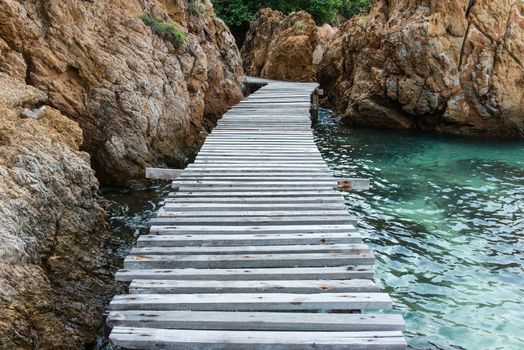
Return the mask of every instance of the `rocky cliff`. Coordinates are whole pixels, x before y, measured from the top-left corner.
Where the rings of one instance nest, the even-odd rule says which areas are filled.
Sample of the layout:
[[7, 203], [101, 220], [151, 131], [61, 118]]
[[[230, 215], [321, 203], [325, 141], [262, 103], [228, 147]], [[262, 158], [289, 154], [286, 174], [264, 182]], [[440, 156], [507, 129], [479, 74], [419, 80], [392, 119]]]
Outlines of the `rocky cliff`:
[[221, 20], [214, 17], [210, 1], [110, 0], [103, 1], [1, 0], [0, 8], [0, 349], [80, 349], [93, 342], [103, 323], [102, 315], [114, 287], [111, 261], [106, 248], [109, 239], [97, 193], [99, 184], [94, 172], [105, 184], [134, 185], [142, 180], [145, 165], [161, 163], [181, 166], [200, 145], [209, 127], [218, 116], [241, 97], [242, 70], [240, 56], [232, 37]]
[[454, 134], [490, 137], [524, 137], [524, 3], [519, 0], [451, 0], [439, 1], [417, 0], [373, 0], [369, 14], [356, 17], [344, 24], [329, 45], [319, 69], [318, 80], [328, 93], [328, 100], [349, 124], [386, 128], [417, 128]]
[[251, 24], [241, 51], [244, 68], [247, 75], [280, 80], [305, 81], [315, 81], [317, 69], [326, 48], [327, 43], [336, 31], [329, 24], [318, 28], [310, 15], [302, 11], [286, 17], [280, 12], [266, 8], [259, 11]]
[[112, 277], [107, 268], [108, 257], [103, 247], [109, 237], [103, 219], [103, 212], [97, 201], [98, 183], [89, 164], [89, 154], [79, 151], [83, 134], [77, 124], [52, 107], [43, 105], [49, 99], [44, 92], [0, 73], [0, 341], [0, 349], [79, 349], [94, 338], [101, 325], [105, 299], [112, 293]]
[[[133, 185], [143, 179], [143, 168], [151, 164], [166, 163], [173, 166], [182, 165], [202, 143], [206, 128], [213, 120], [241, 98], [241, 60], [233, 38], [221, 20], [215, 17], [209, 0], [146, 0], [70, 1], [48, 0], [25, 1], [19, 0], [2, 0], [0, 4], [0, 71], [39, 89], [47, 94], [46, 103], [78, 123], [84, 132], [84, 143], [81, 148], [90, 153], [97, 176], [103, 183], [117, 185]], [[147, 24], [141, 16], [146, 16], [155, 22]], [[174, 45], [173, 36], [180, 41]]]

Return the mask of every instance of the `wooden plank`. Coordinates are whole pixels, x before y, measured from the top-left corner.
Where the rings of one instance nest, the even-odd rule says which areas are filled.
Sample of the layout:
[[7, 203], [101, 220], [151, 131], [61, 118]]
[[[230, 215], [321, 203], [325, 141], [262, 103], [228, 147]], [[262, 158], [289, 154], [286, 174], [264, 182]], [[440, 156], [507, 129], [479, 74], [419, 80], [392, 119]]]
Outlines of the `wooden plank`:
[[338, 188], [341, 189], [367, 190], [370, 188], [370, 180], [368, 179], [354, 178], [338, 178]]
[[356, 234], [356, 228], [354, 224], [303, 224], [303, 223], [292, 225], [251, 225], [247, 223], [243, 225], [223, 225], [219, 226], [207, 225], [183, 225], [179, 224], [171, 225], [155, 225], [151, 226], [150, 231], [151, 235], [180, 234], [218, 233], [231, 235], [240, 234], [300, 234], [333, 233]]
[[215, 246], [205, 246], [163, 247], [138, 247], [131, 250], [130, 255], [138, 255], [142, 256], [147, 255], [214, 255], [241, 254], [282, 254], [287, 253], [291, 254], [296, 253], [344, 253], [349, 255], [362, 254], [372, 256], [368, 246], [364, 244], [348, 244], [344, 242], [346, 244], [328, 244], [324, 243], [310, 244], [300, 244], [296, 243], [291, 245], [267, 245], [269, 246], [259, 245], [253, 246], [245, 245], [225, 246], [227, 245]]
[[186, 234], [180, 233], [178, 234], [143, 235], [138, 238], [137, 245], [138, 249], [143, 249], [150, 248], [149, 252], [155, 251], [159, 253], [162, 248], [177, 247], [212, 247], [235, 246], [243, 246], [247, 245], [254, 246], [289, 245], [322, 244], [337, 244], [361, 243], [361, 236], [357, 234], [352, 235], [344, 233], [327, 233], [299, 234], [287, 233], [289, 234], [233, 234]]
[[316, 198], [325, 197], [342, 198], [340, 194], [331, 189], [327, 190], [320, 189], [299, 191], [293, 190], [281, 190], [265, 191], [261, 192], [253, 189], [250, 191], [244, 191], [228, 190], [209, 192], [204, 193], [191, 191], [179, 192], [173, 195], [180, 198], [185, 197], [189, 197], [193, 198], [204, 197], [211, 198], [216, 197], [243, 198], [249, 197], [262, 198], [293, 198], [298, 196], [305, 197]]
[[325, 293], [376, 293], [380, 291], [379, 287], [375, 283], [370, 280], [364, 279], [355, 279], [346, 281], [336, 280], [320, 280], [316, 281], [310, 280], [282, 281], [208, 281], [174, 280], [170, 281], [160, 280], [133, 280], [129, 287], [129, 293], [134, 294], [199, 294], [222, 293], [287, 293], [302, 294]]
[[107, 323], [110, 327], [142, 327], [146, 326], [151, 328], [209, 330], [237, 330], [310, 331], [324, 331], [328, 332], [347, 331], [353, 332], [358, 331], [404, 331], [405, 325], [402, 316], [397, 314], [346, 314], [312, 313], [264, 312], [224, 312], [202, 311], [113, 311], [108, 314]]
[[293, 174], [279, 173], [268, 173], [264, 174], [260, 173], [238, 173], [234, 172], [228, 173], [198, 172], [192, 171], [185, 171], [177, 178], [181, 181], [191, 180], [196, 181], [232, 181], [236, 180], [247, 181], [290, 181], [294, 180], [301, 181], [329, 181], [334, 179], [329, 174], [315, 173], [298, 173]]
[[282, 189], [283, 193], [287, 191], [288, 196], [293, 191], [296, 195], [300, 195], [304, 193], [311, 193], [311, 190], [325, 191], [325, 192], [333, 190], [335, 186], [328, 185], [318, 186], [312, 188], [297, 186], [280, 187], [276, 188], [274, 186], [261, 184], [260, 186], [252, 186], [242, 185], [226, 187], [220, 186], [215, 187], [183, 185], [174, 185], [171, 187], [181, 192], [189, 192], [193, 193], [198, 192], [202, 195], [213, 193], [222, 193], [229, 190], [233, 193], [239, 193], [243, 192], [258, 195], [263, 195], [264, 192], [273, 193], [277, 190]]
[[173, 182], [173, 187], [186, 187], [193, 186], [198, 187], [202, 186], [217, 187], [221, 186], [224, 187], [242, 187], [249, 186], [253, 188], [268, 186], [275, 187], [305, 187], [310, 188], [323, 187], [332, 188], [337, 185], [337, 181], [334, 179], [322, 180], [324, 179], [312, 179], [306, 180], [296, 179], [298, 180], [289, 179], [267, 180], [262, 178], [258, 180], [231, 180], [225, 179], [205, 180], [183, 179], [179, 179]]
[[179, 174], [183, 171], [182, 169], [178, 169], [158, 168], [151, 168], [149, 167], [145, 169], [145, 176], [147, 179], [160, 180], [173, 180], [177, 178]]
[[345, 201], [341, 198], [325, 197], [304, 197], [300, 196], [294, 197], [268, 198], [246, 197], [194, 197], [196, 198], [188, 197], [179, 197], [175, 195], [174, 196], [165, 198], [164, 201], [167, 204], [190, 204], [206, 206], [207, 205], [211, 206], [214, 204], [233, 205], [237, 204], [250, 205], [250, 204], [257, 205], [271, 205], [290, 204], [294, 205], [307, 204], [324, 205], [322, 204], [331, 205], [343, 205]]
[[323, 279], [336, 280], [359, 279], [371, 279], [373, 275], [371, 266], [342, 266], [340, 267], [324, 267], [294, 268], [267, 268], [249, 269], [245, 268], [239, 269], [196, 269], [192, 268], [182, 269], [137, 269], [133, 270], [125, 269], [121, 269], [117, 271], [115, 277], [117, 281], [130, 281], [138, 279], [173, 280], [173, 279], [186, 280], [290, 280], [314, 280]]
[[314, 216], [333, 217], [346, 217], [347, 213], [346, 209], [326, 210], [321, 210], [317, 208], [312, 209], [296, 210], [289, 209], [281, 210], [256, 210], [246, 211], [234, 210], [228, 211], [224, 210], [220, 211], [210, 211], [190, 210], [178, 211], [174, 210], [168, 211], [161, 211], [157, 213], [157, 218], [192, 218], [201, 217], [210, 220], [214, 218], [238, 218], [242, 220], [248, 221], [252, 218], [259, 219], [278, 219], [282, 217], [299, 217], [311, 215]]
[[153, 226], [164, 225], [191, 225], [198, 226], [205, 225], [228, 226], [262, 225], [292, 225], [300, 223], [303, 224], [335, 224], [356, 225], [356, 219], [351, 217], [348, 215], [341, 215], [339, 216], [293, 216], [263, 217], [256, 217], [252, 216], [248, 217], [218, 217], [214, 218], [196, 217], [176, 217], [172, 218], [168, 217], [159, 217], [150, 219], [149, 223]]
[[110, 336], [111, 343], [130, 349], [159, 349], [166, 350], [173, 349], [240, 350], [288, 350], [292, 349], [311, 350], [340, 350], [355, 349], [378, 350], [404, 350], [407, 346], [401, 332], [297, 332], [253, 331], [228, 331], [163, 329], [115, 327]]
[[272, 204], [224, 204], [212, 203], [208, 204], [202, 203], [166, 203], [163, 210], [170, 211], [203, 211], [207, 212], [222, 211], [230, 211], [234, 210], [241, 211], [261, 211], [278, 210], [278, 211], [290, 209], [291, 210], [314, 210], [319, 208], [330, 211], [333, 210], [346, 210], [344, 203], [340, 201], [337, 203], [325, 203], [321, 205], [317, 203], [301, 203], [299, 202], [291, 204], [280, 204], [276, 203]]
[[206, 167], [199, 165], [195, 165], [191, 164], [186, 168], [191, 171], [201, 171], [221, 173], [229, 173], [233, 172], [248, 173], [260, 173], [264, 172], [279, 173], [304, 173], [302, 172], [325, 174], [330, 174], [330, 170], [326, 168], [320, 167], [299, 167], [295, 168], [291, 167], [271, 166], [247, 167], [241, 166], [234, 168], [227, 166], [218, 166]]
[[305, 294], [281, 293], [224, 293], [220, 294], [150, 294], [116, 295], [109, 304], [110, 310], [166, 310], [223, 311], [291, 311], [314, 310], [353, 310], [392, 309], [392, 301], [387, 293], [327, 293]]
[[253, 253], [249, 254], [209, 255], [128, 255], [124, 261], [124, 269], [165, 269], [188, 268], [212, 269], [257, 268], [298, 267], [330, 267], [352, 265], [372, 265], [374, 262], [373, 254], [368, 250], [348, 253], [344, 252], [322, 253], [313, 253], [265, 254]]

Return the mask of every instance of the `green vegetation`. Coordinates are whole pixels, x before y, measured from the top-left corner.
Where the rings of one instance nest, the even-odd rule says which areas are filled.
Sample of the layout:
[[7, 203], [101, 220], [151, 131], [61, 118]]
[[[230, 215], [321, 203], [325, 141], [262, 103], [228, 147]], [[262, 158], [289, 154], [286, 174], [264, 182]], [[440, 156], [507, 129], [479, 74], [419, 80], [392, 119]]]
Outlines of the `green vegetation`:
[[189, 0], [188, 3], [188, 9], [191, 14], [196, 15], [200, 15], [202, 14], [202, 10], [200, 4], [195, 0]]
[[318, 25], [325, 23], [335, 23], [339, 14], [349, 18], [366, 10], [369, 5], [369, 0], [211, 0], [218, 15], [230, 26], [242, 26], [251, 21], [253, 17], [259, 9], [267, 7], [281, 11], [286, 14], [296, 11], [304, 10], [311, 14]]
[[179, 29], [176, 24], [167, 22], [160, 21], [153, 17], [148, 15], [145, 15], [140, 17], [143, 22], [152, 29], [153, 32], [163, 38], [163, 39], [171, 42], [175, 48], [179, 48], [183, 45], [185, 38], [186, 34]]
[[302, 30], [306, 28], [306, 27], [305, 23], [301, 21], [298, 21], [294, 23], [294, 27], [298, 29], [301, 29]]

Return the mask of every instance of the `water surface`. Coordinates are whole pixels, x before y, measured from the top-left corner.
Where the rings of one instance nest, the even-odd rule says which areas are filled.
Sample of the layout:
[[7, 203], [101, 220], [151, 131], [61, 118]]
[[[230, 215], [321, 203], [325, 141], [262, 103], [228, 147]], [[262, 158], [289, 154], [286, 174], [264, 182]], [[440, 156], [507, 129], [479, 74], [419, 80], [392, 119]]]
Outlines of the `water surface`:
[[402, 312], [407, 322], [406, 334], [411, 347], [418, 349], [524, 349], [524, 142], [479, 141], [425, 134], [374, 130], [351, 129], [341, 125], [324, 111], [315, 132], [316, 140], [326, 161], [337, 175], [347, 177], [360, 177], [373, 179], [371, 190], [363, 192], [349, 192], [345, 196], [348, 209], [358, 217], [361, 230], [377, 258], [375, 273], [376, 280], [396, 301], [396, 309]]

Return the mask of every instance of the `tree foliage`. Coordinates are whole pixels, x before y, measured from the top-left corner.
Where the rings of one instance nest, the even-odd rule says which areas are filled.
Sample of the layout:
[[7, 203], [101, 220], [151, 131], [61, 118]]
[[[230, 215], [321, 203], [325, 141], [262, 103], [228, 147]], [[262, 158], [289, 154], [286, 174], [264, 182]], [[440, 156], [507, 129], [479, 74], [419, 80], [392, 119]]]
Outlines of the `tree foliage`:
[[287, 14], [297, 11], [303, 10], [311, 14], [318, 25], [325, 23], [334, 23], [340, 14], [348, 18], [365, 10], [368, 6], [370, 0], [212, 0], [217, 15], [223, 19], [229, 26], [240, 26], [250, 21], [259, 9], [269, 7]]

